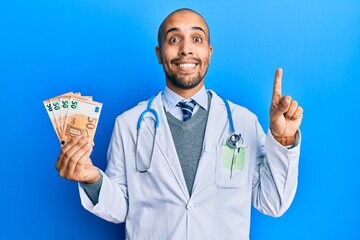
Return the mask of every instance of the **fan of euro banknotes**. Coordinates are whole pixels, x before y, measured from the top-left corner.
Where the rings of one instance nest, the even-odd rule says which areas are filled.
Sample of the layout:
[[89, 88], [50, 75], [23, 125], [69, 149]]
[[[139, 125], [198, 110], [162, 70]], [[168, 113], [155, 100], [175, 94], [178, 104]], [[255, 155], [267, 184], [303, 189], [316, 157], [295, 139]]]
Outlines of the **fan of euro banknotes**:
[[98, 123], [102, 107], [102, 103], [98, 102], [92, 100], [92, 96], [83, 96], [79, 93], [68, 92], [64, 94], [45, 100], [43, 102], [54, 129], [60, 142], [64, 144], [70, 141], [73, 136], [81, 136], [86, 138], [94, 144], [94, 137]]

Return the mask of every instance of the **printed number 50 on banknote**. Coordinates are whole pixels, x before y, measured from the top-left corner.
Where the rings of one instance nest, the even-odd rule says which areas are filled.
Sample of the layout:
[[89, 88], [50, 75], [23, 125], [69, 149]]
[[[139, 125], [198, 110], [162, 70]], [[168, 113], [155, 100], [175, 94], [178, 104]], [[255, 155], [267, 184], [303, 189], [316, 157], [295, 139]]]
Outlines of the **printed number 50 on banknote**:
[[70, 97], [68, 112], [65, 121], [65, 126], [63, 130], [62, 137], [62, 141], [66, 142], [70, 141], [72, 137], [77, 136], [82, 136], [88, 138], [93, 144], [93, 141], [97, 126], [102, 107], [102, 103], [97, 102], [93, 101], [88, 101], [75, 96]]

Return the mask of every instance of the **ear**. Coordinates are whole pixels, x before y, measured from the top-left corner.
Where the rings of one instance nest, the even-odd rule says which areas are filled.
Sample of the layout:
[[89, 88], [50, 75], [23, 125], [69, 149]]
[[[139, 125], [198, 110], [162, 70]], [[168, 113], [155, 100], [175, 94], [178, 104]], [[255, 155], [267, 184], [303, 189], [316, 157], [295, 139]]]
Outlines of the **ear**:
[[155, 50], [158, 60], [159, 64], [163, 64], [161, 50], [159, 46], [156, 46]]
[[209, 45], [209, 51], [208, 49], [209, 57], [209, 63], [210, 65], [210, 61], [213, 51], [213, 47]]

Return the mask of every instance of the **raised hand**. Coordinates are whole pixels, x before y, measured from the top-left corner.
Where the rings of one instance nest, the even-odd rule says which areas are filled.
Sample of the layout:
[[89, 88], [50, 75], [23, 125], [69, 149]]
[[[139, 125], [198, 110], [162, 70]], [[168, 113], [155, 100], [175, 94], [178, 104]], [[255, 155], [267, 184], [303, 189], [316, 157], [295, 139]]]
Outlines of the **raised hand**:
[[282, 96], [282, 77], [283, 71], [280, 67], [276, 72], [274, 82], [272, 100], [270, 110], [270, 129], [272, 134], [278, 142], [284, 145], [290, 145], [294, 144], [295, 139], [295, 135], [299, 128], [302, 121], [303, 113], [303, 108], [298, 105], [297, 101], [293, 100], [290, 96]]
[[63, 145], [57, 160], [56, 164], [56, 168], [59, 172], [60, 176], [69, 180], [72, 180], [80, 182], [93, 183], [97, 181], [100, 177], [98, 169], [92, 164], [90, 157], [92, 150], [92, 144], [85, 138], [75, 137], [64, 146]]

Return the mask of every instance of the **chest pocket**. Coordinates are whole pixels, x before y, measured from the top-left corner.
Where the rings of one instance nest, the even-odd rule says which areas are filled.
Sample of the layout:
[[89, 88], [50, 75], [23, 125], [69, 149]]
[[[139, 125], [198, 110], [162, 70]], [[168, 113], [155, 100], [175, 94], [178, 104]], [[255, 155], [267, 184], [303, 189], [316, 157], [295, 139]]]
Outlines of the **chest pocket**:
[[234, 149], [230, 147], [226, 145], [221, 145], [217, 146], [217, 150], [216, 152], [217, 156], [216, 165], [215, 172], [216, 170], [215, 177], [215, 183], [218, 188], [240, 188], [246, 184], [248, 180], [248, 155], [249, 155], [248, 151], [248, 147], [240, 147], [236, 155], [236, 160], [232, 171], [232, 161], [234, 153]]

